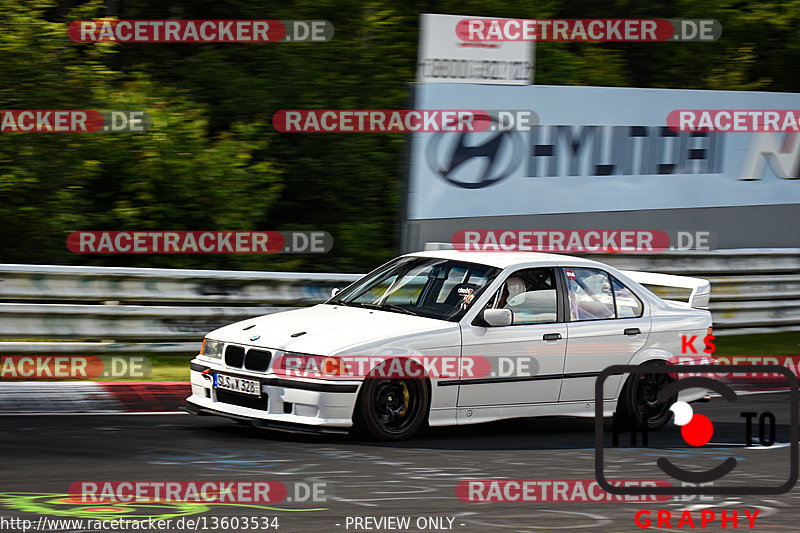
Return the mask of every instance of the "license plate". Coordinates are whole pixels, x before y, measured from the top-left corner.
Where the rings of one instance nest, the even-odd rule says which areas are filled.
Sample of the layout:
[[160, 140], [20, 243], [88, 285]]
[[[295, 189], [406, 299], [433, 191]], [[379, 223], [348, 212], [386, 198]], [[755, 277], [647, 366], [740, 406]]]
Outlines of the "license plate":
[[214, 374], [214, 384], [215, 388], [246, 394], [257, 396], [261, 395], [260, 381], [231, 376], [223, 374]]

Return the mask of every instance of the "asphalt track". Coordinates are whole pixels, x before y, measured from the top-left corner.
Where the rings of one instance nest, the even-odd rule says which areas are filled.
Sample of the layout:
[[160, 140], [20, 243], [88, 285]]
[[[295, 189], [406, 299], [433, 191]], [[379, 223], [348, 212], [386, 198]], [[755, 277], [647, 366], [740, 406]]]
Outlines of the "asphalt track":
[[[171, 414], [143, 415], [8, 416], [0, 418], [0, 519], [23, 518], [37, 522], [40, 516], [60, 518], [81, 517], [137, 516], [206, 518], [206, 531], [229, 531], [235, 528], [211, 528], [211, 517], [278, 517], [279, 532], [395, 531], [399, 529], [347, 527], [349, 517], [410, 516], [412, 527], [398, 531], [442, 531], [429, 527], [416, 529], [417, 518], [452, 517], [452, 531], [470, 532], [607, 531], [643, 531], [634, 522], [634, 514], [641, 509], [668, 510], [675, 516], [671, 523], [675, 532], [680, 513], [689, 508], [699, 530], [700, 510], [739, 510], [738, 529], [749, 529], [743, 510], [760, 511], [754, 527], [771, 531], [797, 531], [800, 514], [800, 486], [777, 496], [714, 496], [713, 501], [671, 501], [660, 503], [613, 502], [511, 503], [467, 503], [456, 498], [455, 487], [463, 479], [594, 479], [594, 420], [588, 419], [549, 418], [511, 421], [467, 427], [428, 429], [409, 441], [388, 444], [366, 441], [353, 437], [307, 436], [272, 432], [241, 426], [222, 418]], [[81, 480], [270, 480], [283, 482], [292, 491], [293, 483], [325, 483], [325, 502], [283, 502], [270, 506], [215, 504], [204, 506], [137, 504], [93, 507], [69, 501], [67, 494], [70, 483]], [[744, 460], [747, 467], [758, 464], [758, 474], [741, 474], [743, 485], [786, 479], [788, 444], [780, 452], [731, 446], [713, 448], [716, 455], [730, 454]], [[683, 458], [694, 452], [669, 430], [655, 439], [664, 442], [652, 448], [629, 449], [615, 468], [632, 473], [659, 453]], [[714, 441], [732, 440], [742, 432], [745, 422], [727, 411], [720, 398], [701, 407], [715, 423]], [[750, 395], [746, 405], [756, 411], [788, 408], [788, 394]], [[777, 442], [788, 442], [788, 426], [778, 425]], [[716, 520], [705, 531], [727, 531]], [[64, 527], [49, 530], [67, 531], [96, 530]], [[5, 523], [2, 532], [22, 531]], [[202, 526], [171, 531], [203, 531]]]

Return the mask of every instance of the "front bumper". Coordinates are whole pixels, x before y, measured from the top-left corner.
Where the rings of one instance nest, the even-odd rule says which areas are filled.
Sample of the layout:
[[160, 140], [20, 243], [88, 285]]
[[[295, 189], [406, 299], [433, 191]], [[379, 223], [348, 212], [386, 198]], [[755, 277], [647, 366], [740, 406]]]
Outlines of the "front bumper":
[[[190, 377], [192, 394], [187, 400], [186, 410], [193, 414], [211, 414], [249, 422], [258, 427], [266, 427], [291, 431], [344, 433], [353, 425], [352, 418], [361, 382], [324, 380], [305, 380], [278, 378], [272, 375], [237, 369], [228, 369], [221, 363], [211, 363], [204, 360], [194, 359], [191, 363]], [[213, 372], [259, 381], [261, 385], [261, 398], [221, 390], [213, 387]]]
[[252, 418], [245, 416], [235, 415], [227, 412], [201, 406], [188, 401], [183, 408], [188, 413], [201, 416], [206, 415], [213, 415], [225, 417], [234, 420], [247, 422], [256, 427], [295, 433], [312, 434], [346, 434], [349, 432], [347, 428], [342, 428], [326, 426], [313, 426], [268, 420]]

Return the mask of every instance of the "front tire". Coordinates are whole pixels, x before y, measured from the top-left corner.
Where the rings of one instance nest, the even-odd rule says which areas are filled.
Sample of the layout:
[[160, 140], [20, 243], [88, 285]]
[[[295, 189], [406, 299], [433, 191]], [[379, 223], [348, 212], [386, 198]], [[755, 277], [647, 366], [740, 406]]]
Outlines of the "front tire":
[[[643, 425], [643, 420], [646, 419], [648, 430], [659, 430], [669, 421], [671, 414], [669, 408], [677, 399], [677, 394], [663, 402], [657, 402], [658, 392], [674, 380], [666, 373], [643, 373], [633, 374], [629, 376], [621, 392], [615, 416], [615, 422], [620, 429], [631, 429], [631, 421], [640, 429]], [[652, 366], [661, 367], [665, 366], [665, 361], [649, 361], [640, 366]]]
[[369, 376], [364, 381], [356, 410], [356, 416], [358, 425], [376, 439], [383, 441], [397, 441], [406, 439], [413, 435], [426, 420], [430, 401], [430, 394], [426, 380], [419, 378], [373, 378]]

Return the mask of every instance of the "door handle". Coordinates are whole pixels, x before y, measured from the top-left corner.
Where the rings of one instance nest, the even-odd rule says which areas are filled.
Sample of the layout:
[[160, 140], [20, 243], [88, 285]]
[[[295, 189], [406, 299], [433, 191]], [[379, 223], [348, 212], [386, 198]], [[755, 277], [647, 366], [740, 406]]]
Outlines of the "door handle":
[[624, 330], [624, 334], [628, 336], [632, 336], [641, 334], [641, 332], [639, 328], [628, 328]]
[[543, 340], [548, 341], [560, 340], [562, 337], [560, 333], [549, 333], [543, 335]]

